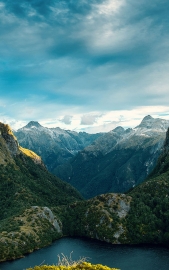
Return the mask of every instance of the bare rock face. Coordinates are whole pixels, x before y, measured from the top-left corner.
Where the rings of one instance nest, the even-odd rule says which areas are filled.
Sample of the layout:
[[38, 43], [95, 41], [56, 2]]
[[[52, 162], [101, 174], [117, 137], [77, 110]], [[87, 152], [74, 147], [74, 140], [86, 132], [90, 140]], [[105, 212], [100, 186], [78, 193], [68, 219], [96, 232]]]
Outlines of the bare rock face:
[[0, 124], [0, 133], [2, 137], [5, 141], [8, 148], [12, 156], [14, 156], [18, 155], [20, 151], [19, 150], [19, 145], [16, 138], [13, 133], [9, 125], [1, 123]]
[[22, 147], [20, 145], [19, 148], [20, 152], [21, 152], [25, 155], [30, 157], [34, 162], [34, 163], [39, 164], [45, 167], [44, 163], [42, 161], [41, 157], [37, 155], [37, 154], [30, 150]]
[[30, 157], [36, 164], [40, 164], [44, 166], [44, 165], [40, 157], [32, 151], [21, 147], [18, 142], [16, 137], [14, 135], [9, 125], [5, 124], [4, 124], [0, 122], [0, 137], [1, 147], [2, 153], [0, 161], [1, 164], [4, 164], [8, 162], [13, 163], [14, 163], [14, 160], [12, 159], [21, 153], [25, 155]]
[[32, 206], [32, 209], [34, 209], [38, 211], [37, 216], [41, 219], [43, 220], [44, 219], [48, 220], [50, 223], [58, 233], [62, 233], [62, 224], [60, 220], [54, 215], [50, 208], [46, 207], [43, 207], [41, 208], [37, 206]]
[[164, 148], [166, 152], [169, 150], [169, 127], [166, 134], [165, 144], [164, 142]]

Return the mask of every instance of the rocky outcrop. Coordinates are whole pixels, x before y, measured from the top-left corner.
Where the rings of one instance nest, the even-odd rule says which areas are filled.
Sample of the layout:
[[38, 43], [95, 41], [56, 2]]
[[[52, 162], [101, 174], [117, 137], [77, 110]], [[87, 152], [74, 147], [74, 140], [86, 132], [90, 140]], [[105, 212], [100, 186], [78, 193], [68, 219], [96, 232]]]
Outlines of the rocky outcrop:
[[46, 207], [41, 207], [41, 208], [37, 206], [32, 206], [32, 209], [38, 210], [37, 218], [38, 216], [41, 219], [45, 219], [49, 221], [54, 228], [58, 233], [62, 234], [62, 224], [60, 220], [54, 215], [50, 208]]
[[42, 163], [41, 157], [36, 154], [32, 151], [28, 149], [22, 148], [19, 144], [16, 137], [14, 135], [9, 125], [5, 124], [4, 124], [0, 122], [0, 137], [2, 153], [0, 160], [1, 165], [2, 164], [5, 164], [9, 162], [12, 163], [14, 163], [13, 157], [14, 158], [22, 153], [22, 154], [27, 156], [31, 158], [36, 164], [40, 164], [44, 166], [43, 161]]
[[[103, 240], [110, 243], [117, 244], [123, 243], [124, 239], [126, 242], [126, 239], [120, 238], [122, 234], [124, 235], [126, 230], [125, 226], [123, 222], [128, 213], [130, 209], [130, 204], [132, 199], [131, 197], [124, 194], [115, 194], [111, 193], [113, 194], [106, 194], [95, 197], [97, 198], [91, 199], [92, 208], [97, 203], [95, 202], [99, 202], [98, 207], [97, 205], [96, 212], [97, 214], [101, 214], [99, 222], [96, 222], [96, 231], [90, 230], [90, 227], [87, 228], [87, 234], [88, 234], [93, 238], [95, 238], [99, 240]], [[86, 221], [90, 223], [89, 219], [90, 213], [93, 209], [89, 208], [87, 214], [88, 212], [88, 221]], [[103, 227], [105, 232], [104, 234], [103, 232]], [[102, 233], [99, 233], [101, 229]]]
[[17, 232], [16, 230], [8, 232], [8, 228], [0, 233], [0, 261], [4, 261], [8, 259], [13, 259], [23, 257], [23, 254], [29, 253], [36, 249], [43, 247], [52, 243], [52, 241], [63, 236], [62, 229], [62, 224], [58, 217], [54, 215], [50, 208], [46, 207], [33, 206], [30, 208], [25, 210], [21, 215], [17, 216], [10, 220], [14, 228], [18, 227]]
[[82, 202], [78, 202], [68, 206], [65, 212], [65, 219], [63, 219], [63, 230], [64, 234], [79, 236], [83, 236], [100, 240], [115, 244], [126, 243], [127, 239], [126, 237], [126, 233], [125, 219], [130, 209], [130, 205], [132, 200], [131, 196], [123, 194], [116, 194], [111, 193], [107, 194], [100, 195], [92, 199]]
[[5, 140], [7, 146], [12, 156], [15, 156], [19, 154], [19, 145], [16, 138], [13, 133], [10, 127], [6, 124], [0, 123], [0, 133], [1, 137]]
[[29, 157], [34, 161], [34, 163], [42, 165], [44, 168], [45, 166], [40, 156], [37, 155], [37, 154], [30, 150], [22, 147], [20, 145], [19, 148], [20, 152]]

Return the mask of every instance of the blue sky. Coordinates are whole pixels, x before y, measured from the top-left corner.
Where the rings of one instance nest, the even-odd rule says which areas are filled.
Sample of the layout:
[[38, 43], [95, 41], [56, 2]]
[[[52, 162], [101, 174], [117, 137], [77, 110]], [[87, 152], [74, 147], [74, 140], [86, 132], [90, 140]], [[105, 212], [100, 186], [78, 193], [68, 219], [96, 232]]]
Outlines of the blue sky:
[[36, 120], [45, 126], [52, 127], [59, 126], [66, 129], [85, 130], [89, 132], [108, 131], [118, 125], [126, 127], [137, 125], [145, 115], [150, 114], [155, 117], [169, 119], [169, 0], [142, 0], [138, 1], [132, 0], [49, 0], [0, 0], [0, 121], [9, 123], [15, 129], [23, 126], [32, 120]]

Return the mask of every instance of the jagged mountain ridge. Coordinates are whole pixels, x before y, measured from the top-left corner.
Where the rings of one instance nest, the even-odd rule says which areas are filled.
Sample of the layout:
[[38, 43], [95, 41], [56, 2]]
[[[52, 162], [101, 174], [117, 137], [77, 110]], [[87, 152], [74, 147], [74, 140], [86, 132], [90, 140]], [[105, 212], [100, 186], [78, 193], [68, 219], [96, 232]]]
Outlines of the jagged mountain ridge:
[[155, 119], [150, 116], [146, 116], [142, 121], [140, 125], [133, 129], [124, 130], [121, 126], [101, 136], [83, 150], [78, 153], [75, 157], [71, 159], [69, 163], [58, 166], [56, 173], [60, 178], [70, 183], [80, 191], [84, 197], [89, 198], [103, 193], [116, 192], [125, 192], [134, 186], [137, 185], [143, 181], [153, 169], [161, 152], [165, 137], [167, 128], [169, 125], [169, 121], [162, 119]]
[[75, 155], [82, 149], [93, 142], [97, 138], [102, 134], [90, 134], [83, 132], [78, 133], [74, 131], [64, 130], [58, 127], [56, 128], [48, 128], [41, 126], [37, 121], [31, 121], [24, 127], [14, 132], [15, 135], [22, 146], [32, 150], [42, 157], [43, 160], [48, 169], [55, 174], [55, 170], [57, 169], [57, 166], [66, 162]]

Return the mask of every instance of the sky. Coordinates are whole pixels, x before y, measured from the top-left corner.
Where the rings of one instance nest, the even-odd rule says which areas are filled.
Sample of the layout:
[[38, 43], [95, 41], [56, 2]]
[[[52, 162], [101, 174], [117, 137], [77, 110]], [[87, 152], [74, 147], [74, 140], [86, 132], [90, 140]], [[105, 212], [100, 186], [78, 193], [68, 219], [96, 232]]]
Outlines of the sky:
[[71, 130], [84, 131], [91, 133], [106, 132], [118, 126], [123, 126], [124, 128], [133, 127], [139, 124], [143, 117], [149, 114], [154, 117], [169, 119], [169, 0], [78, 0], [0, 0], [0, 121], [9, 124], [15, 130], [25, 125], [30, 121], [37, 121], [42, 125], [48, 127], [58, 127]]

